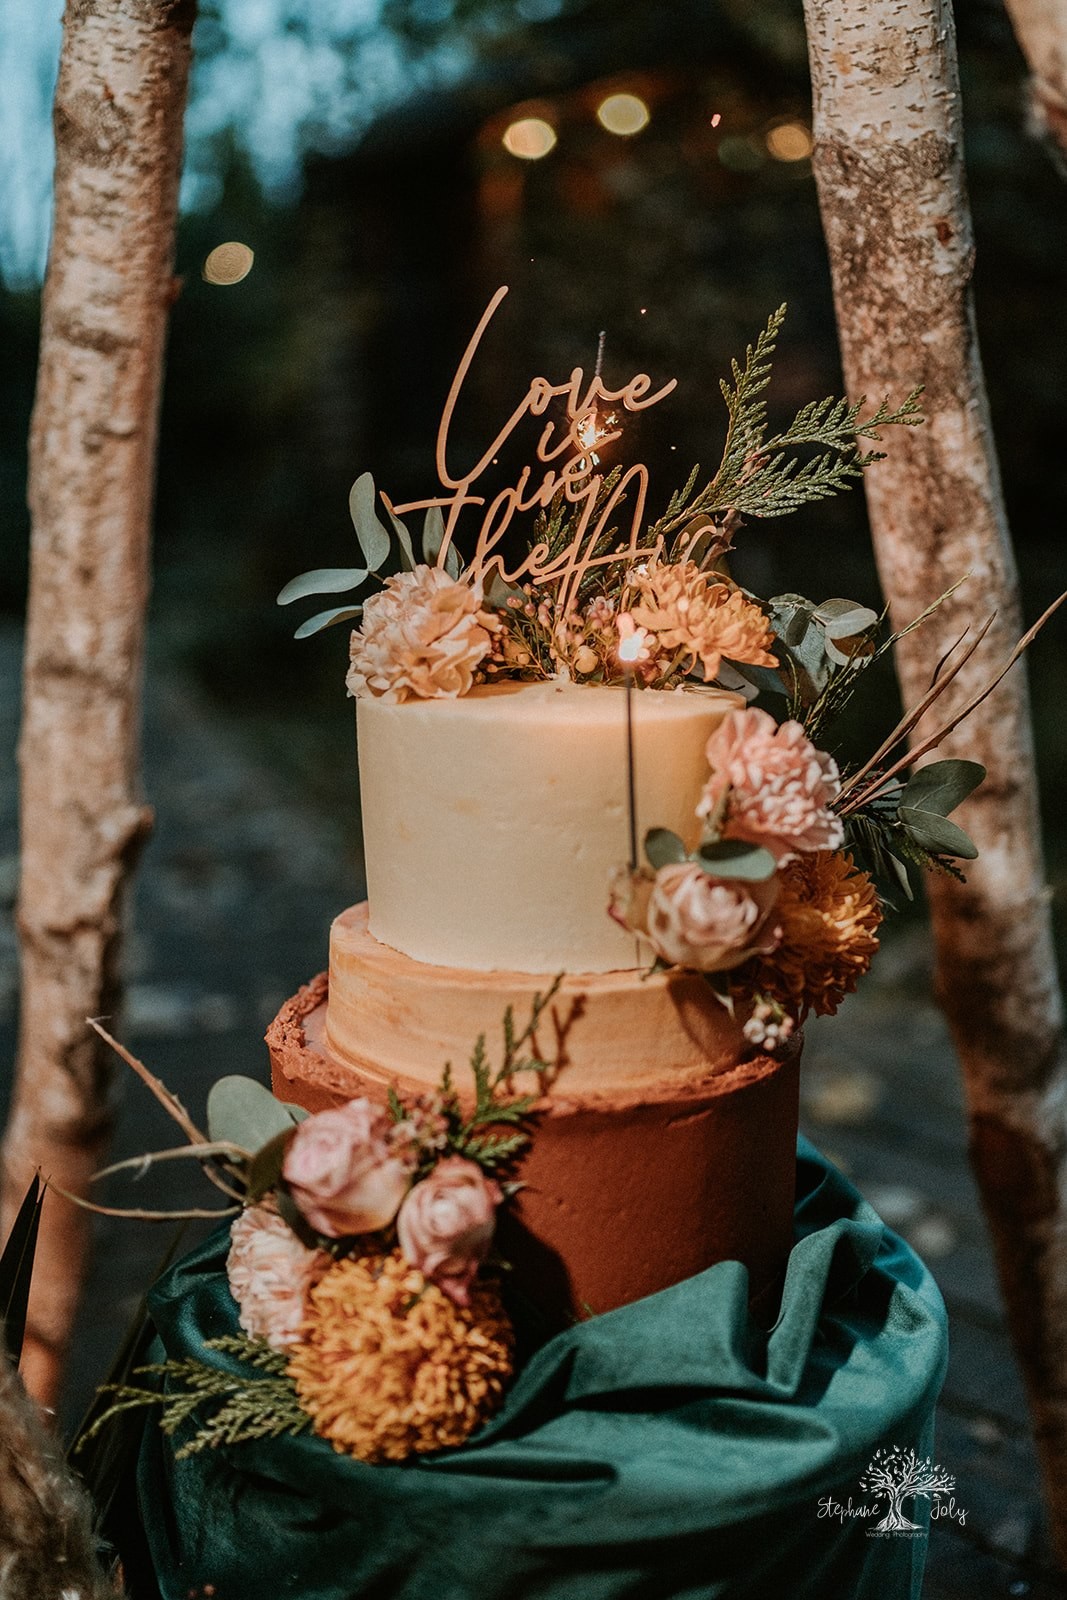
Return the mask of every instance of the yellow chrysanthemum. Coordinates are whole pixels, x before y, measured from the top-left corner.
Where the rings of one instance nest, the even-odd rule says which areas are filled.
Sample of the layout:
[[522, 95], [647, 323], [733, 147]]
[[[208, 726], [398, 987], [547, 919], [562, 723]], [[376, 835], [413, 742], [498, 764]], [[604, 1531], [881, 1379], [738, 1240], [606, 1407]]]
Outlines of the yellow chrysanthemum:
[[875, 888], [868, 874], [857, 868], [848, 853], [833, 851], [803, 853], [779, 870], [780, 890], [774, 914], [782, 929], [781, 943], [757, 968], [754, 983], [796, 1013], [809, 1008], [820, 1015], [834, 1014], [846, 994], [852, 992], [868, 969], [879, 942], [875, 932], [883, 919]]
[[311, 1414], [316, 1432], [330, 1440], [335, 1449], [369, 1462], [404, 1459], [413, 1454], [459, 1445], [498, 1408], [512, 1365], [513, 1333], [494, 1284], [477, 1280], [471, 1287], [469, 1307], [458, 1306], [394, 1250], [391, 1254], [354, 1257], [335, 1263], [310, 1292], [301, 1344], [294, 1349], [288, 1367], [302, 1406]]
[[701, 571], [694, 562], [666, 563], [651, 560], [645, 570], [634, 574], [633, 582], [640, 598], [629, 608], [634, 623], [654, 635], [658, 655], [685, 650], [701, 662], [707, 680], [716, 677], [722, 660], [774, 667], [777, 661], [769, 651], [775, 637], [766, 616], [737, 590]]

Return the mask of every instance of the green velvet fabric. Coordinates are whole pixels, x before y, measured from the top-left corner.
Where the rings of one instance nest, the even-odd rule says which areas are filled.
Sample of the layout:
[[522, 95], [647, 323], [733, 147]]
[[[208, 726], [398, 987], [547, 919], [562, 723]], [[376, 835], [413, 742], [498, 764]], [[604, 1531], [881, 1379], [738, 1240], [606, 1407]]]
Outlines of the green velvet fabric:
[[[162, 1600], [212, 1592], [221, 1600], [650, 1600], [893, 1600], [919, 1595], [927, 1534], [868, 1536], [875, 1519], [820, 1514], [820, 1499], [870, 1506], [857, 1481], [879, 1444], [930, 1447], [930, 1423], [946, 1360], [946, 1324], [940, 1295], [924, 1267], [829, 1164], [803, 1143], [798, 1158], [797, 1241], [790, 1257], [779, 1319], [769, 1334], [753, 1328], [747, 1313], [745, 1269], [725, 1262], [667, 1291], [557, 1335], [530, 1357], [497, 1418], [461, 1449], [402, 1465], [366, 1466], [309, 1435], [206, 1452], [180, 1462], [153, 1423], [146, 1430], [137, 1477], [141, 1511]], [[203, 1340], [237, 1330], [223, 1269], [225, 1236], [217, 1234], [163, 1278], [151, 1300], [155, 1327], [168, 1355], [227, 1359], [203, 1350]], [[908, 1503], [914, 1521], [924, 1517], [922, 1500]]]

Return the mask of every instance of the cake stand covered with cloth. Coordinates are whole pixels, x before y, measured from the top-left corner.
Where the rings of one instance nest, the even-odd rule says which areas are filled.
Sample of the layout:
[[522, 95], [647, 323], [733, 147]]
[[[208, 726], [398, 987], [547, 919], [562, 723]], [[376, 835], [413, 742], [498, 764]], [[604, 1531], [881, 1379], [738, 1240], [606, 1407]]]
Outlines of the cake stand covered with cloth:
[[[928, 1454], [947, 1347], [944, 1305], [926, 1268], [823, 1157], [800, 1141], [794, 1235], [777, 1322], [767, 1333], [752, 1323], [746, 1268], [727, 1260], [668, 1289], [570, 1328], [532, 1351], [498, 1414], [462, 1447], [398, 1464], [369, 1465], [335, 1452], [323, 1438], [305, 1435], [224, 1446], [178, 1460], [183, 1430], [170, 1439], [148, 1424], [137, 1469], [137, 1491], [148, 1556], [142, 1587], [166, 1600], [213, 1595], [219, 1600], [705, 1600], [899, 1600], [920, 1595], [930, 1501], [908, 1500], [899, 1531], [885, 1527], [887, 1504], [861, 1485], [877, 1451]], [[150, 1300], [159, 1353], [227, 1366], [231, 1358], [204, 1343], [237, 1332], [236, 1308], [226, 1285], [226, 1235], [216, 1234], [163, 1278]]]

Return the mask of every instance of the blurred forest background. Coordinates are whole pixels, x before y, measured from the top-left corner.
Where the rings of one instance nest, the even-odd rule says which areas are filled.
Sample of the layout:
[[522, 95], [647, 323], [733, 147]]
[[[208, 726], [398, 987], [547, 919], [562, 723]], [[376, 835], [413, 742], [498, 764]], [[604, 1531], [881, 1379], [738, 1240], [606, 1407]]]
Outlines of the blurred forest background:
[[[256, 739], [349, 822], [358, 849], [342, 630], [299, 646], [272, 598], [287, 578], [310, 565], [348, 564], [355, 549], [345, 503], [352, 479], [366, 468], [398, 499], [432, 487], [434, 429], [455, 362], [487, 298], [501, 282], [513, 286], [462, 416], [473, 448], [482, 422], [505, 414], [531, 374], [592, 367], [599, 329], [607, 330], [606, 377], [678, 376], [679, 395], [643, 419], [643, 437], [628, 442], [653, 468], [653, 503], [720, 450], [724, 420], [717, 379], [783, 298], [791, 306], [771, 397], [772, 414], [840, 387], [827, 267], [808, 155], [809, 94], [801, 10], [796, 1], [690, 0], [668, 8], [623, 0], [336, 0], [325, 6], [299, 0], [212, 0], [197, 25], [184, 200], [162, 427], [151, 638], [156, 657], [179, 658], [233, 722], [234, 738]], [[1062, 588], [1067, 459], [1061, 440], [1067, 361], [1067, 210], [1062, 179], [1022, 127], [1023, 65], [999, 2], [972, 0], [959, 10], [967, 157], [976, 227], [978, 322], [1029, 620]], [[26, 438], [33, 390], [40, 269], [47, 225], [47, 119], [48, 98], [51, 40], [30, 0], [18, 0], [4, 22], [5, 78], [38, 76], [7, 100], [7, 141], [28, 158], [8, 165], [0, 311], [0, 609], [21, 613], [27, 573]], [[780, 522], [752, 523], [740, 538], [736, 574], [759, 590], [878, 601], [861, 492]], [[1067, 797], [1067, 652], [1055, 627], [1031, 652], [1048, 819], [1055, 822]], [[239, 283], [217, 284], [202, 276], [210, 249], [232, 239], [251, 247], [255, 264]], [[635, 132], [610, 132], [597, 110], [616, 93], [638, 98], [649, 120]], [[1064, 845], [1051, 827], [1055, 882], [1063, 883]]]

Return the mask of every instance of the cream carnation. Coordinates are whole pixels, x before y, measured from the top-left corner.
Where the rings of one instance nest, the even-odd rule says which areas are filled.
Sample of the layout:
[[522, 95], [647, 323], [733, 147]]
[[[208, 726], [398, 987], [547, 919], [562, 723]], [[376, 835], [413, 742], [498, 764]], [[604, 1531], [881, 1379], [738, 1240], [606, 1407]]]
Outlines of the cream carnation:
[[365, 602], [361, 627], [351, 635], [350, 666], [346, 681], [351, 696], [371, 695], [397, 702], [417, 698], [455, 698], [470, 692], [475, 670], [491, 649], [491, 634], [500, 626], [496, 617], [482, 609], [481, 590], [450, 577], [443, 569], [422, 565], [387, 579], [383, 590]]
[[324, 1236], [334, 1238], [377, 1231], [387, 1226], [394, 1218], [409, 1185], [414, 1158], [406, 1141], [398, 1139], [388, 1114], [361, 1097], [338, 1108], [313, 1115], [298, 1125], [285, 1153], [282, 1175], [293, 1199], [309, 1226]]
[[230, 1289], [239, 1309], [239, 1325], [250, 1338], [263, 1339], [277, 1350], [298, 1342], [309, 1287], [331, 1260], [325, 1252], [306, 1248], [286, 1222], [275, 1212], [261, 1205], [246, 1208], [233, 1224], [226, 1270]]
[[696, 863], [683, 862], [666, 865], [657, 872], [647, 903], [646, 932], [655, 950], [666, 962], [703, 971], [724, 971], [737, 967], [754, 954], [772, 951], [780, 935], [773, 915], [777, 889], [776, 876], [760, 883], [712, 878]]
[[495, 1226], [495, 1212], [503, 1197], [499, 1185], [487, 1177], [477, 1164], [458, 1155], [441, 1160], [426, 1178], [411, 1189], [399, 1211], [397, 1225], [399, 1244], [405, 1258], [436, 1284], [458, 1305], [468, 1305], [470, 1284], [489, 1251]]
[[725, 837], [744, 839], [773, 851], [780, 863], [803, 851], [839, 848], [844, 840], [841, 819], [829, 808], [839, 789], [838, 769], [832, 757], [815, 749], [796, 720], [778, 726], [767, 712], [753, 708], [730, 712], [709, 739], [705, 752], [712, 770], [698, 809], [698, 816], [708, 816], [727, 797], [721, 831]]

